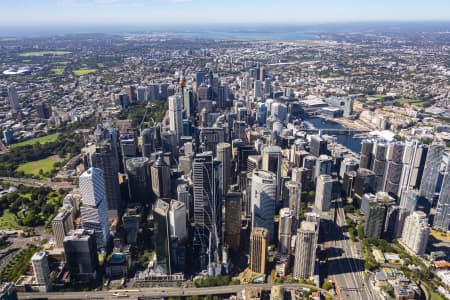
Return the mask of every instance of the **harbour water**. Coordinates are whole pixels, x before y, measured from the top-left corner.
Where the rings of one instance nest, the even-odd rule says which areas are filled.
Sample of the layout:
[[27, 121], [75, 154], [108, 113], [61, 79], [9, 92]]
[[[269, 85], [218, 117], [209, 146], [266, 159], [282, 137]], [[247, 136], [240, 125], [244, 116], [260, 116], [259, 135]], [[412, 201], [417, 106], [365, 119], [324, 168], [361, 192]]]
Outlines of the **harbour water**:
[[[336, 142], [348, 148], [355, 153], [359, 153], [361, 150], [361, 144], [362, 138], [358, 138], [353, 136], [346, 133], [336, 135]], [[319, 118], [309, 118], [304, 120], [311, 124], [316, 128], [319, 129], [341, 129], [345, 128], [340, 124], [332, 121], [326, 120]]]

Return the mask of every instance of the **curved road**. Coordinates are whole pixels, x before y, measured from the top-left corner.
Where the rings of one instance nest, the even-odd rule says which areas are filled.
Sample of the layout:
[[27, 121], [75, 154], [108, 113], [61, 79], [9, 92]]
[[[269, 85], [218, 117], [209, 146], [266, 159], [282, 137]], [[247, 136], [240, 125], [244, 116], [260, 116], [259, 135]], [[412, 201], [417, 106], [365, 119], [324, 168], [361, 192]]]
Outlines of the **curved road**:
[[279, 285], [273, 284], [250, 284], [246, 285], [233, 285], [202, 288], [175, 288], [171, 287], [163, 288], [151, 288], [129, 289], [109, 291], [97, 291], [75, 292], [34, 293], [19, 293], [19, 299], [34, 299], [38, 298], [57, 299], [110, 299], [115, 298], [114, 293], [116, 291], [122, 295], [128, 295], [125, 299], [129, 298], [134, 299], [138, 297], [171, 297], [182, 296], [205, 295], [235, 294], [241, 291], [245, 288], [260, 288], [266, 290], [270, 289], [274, 286], [279, 286], [287, 288], [313, 288], [334, 299], [338, 299], [333, 295], [332, 295], [326, 290], [308, 285], [304, 284], [283, 284]]

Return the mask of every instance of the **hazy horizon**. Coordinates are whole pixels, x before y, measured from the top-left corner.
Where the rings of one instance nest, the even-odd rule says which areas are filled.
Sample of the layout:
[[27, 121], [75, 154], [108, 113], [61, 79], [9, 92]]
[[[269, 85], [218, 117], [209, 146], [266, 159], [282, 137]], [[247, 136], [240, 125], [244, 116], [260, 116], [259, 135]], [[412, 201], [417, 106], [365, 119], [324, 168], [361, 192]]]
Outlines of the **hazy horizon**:
[[129, 24], [125, 25], [109, 24], [66, 24], [57, 26], [53, 25], [43, 25], [33, 26], [29, 25], [15, 26], [0, 26], [0, 36], [6, 37], [9, 36], [24, 37], [31, 36], [42, 36], [68, 34], [119, 34], [142, 33], [162, 33], [183, 34], [196, 33], [198, 38], [203, 33], [227, 33], [228, 37], [233, 37], [233, 34], [261, 34], [265, 33], [280, 34], [300, 34], [305, 36], [316, 33], [347, 32], [366, 32], [375, 31], [398, 32], [406, 31], [425, 32], [450, 32], [450, 21], [394, 21], [362, 22], [355, 21], [351, 22], [334, 22], [286, 23], [247, 23], [199, 24]]
[[0, 7], [2, 14], [0, 25], [9, 27], [56, 26], [106, 26], [110, 25], [121, 26], [176, 25], [221, 24], [311, 24], [349, 22], [404, 22], [433, 21], [450, 21], [450, 1], [432, 0], [427, 1], [417, 0], [402, 0], [390, 1], [386, 0], [372, 1], [363, 0], [358, 2], [347, 0], [336, 1], [332, 0], [319, 0], [314, 2], [298, 0], [260, 0], [256, 1], [232, 0], [222, 1], [200, 0], [38, 0], [1, 0]]

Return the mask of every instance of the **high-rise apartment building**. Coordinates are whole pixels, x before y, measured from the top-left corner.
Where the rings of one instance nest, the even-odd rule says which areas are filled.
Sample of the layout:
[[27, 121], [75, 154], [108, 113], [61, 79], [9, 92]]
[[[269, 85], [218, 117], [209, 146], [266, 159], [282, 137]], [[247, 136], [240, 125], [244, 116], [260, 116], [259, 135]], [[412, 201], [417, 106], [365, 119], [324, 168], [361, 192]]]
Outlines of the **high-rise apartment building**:
[[417, 255], [424, 255], [427, 245], [430, 232], [430, 227], [428, 223], [428, 216], [424, 212], [420, 211], [415, 211], [405, 219], [401, 240], [409, 249]]

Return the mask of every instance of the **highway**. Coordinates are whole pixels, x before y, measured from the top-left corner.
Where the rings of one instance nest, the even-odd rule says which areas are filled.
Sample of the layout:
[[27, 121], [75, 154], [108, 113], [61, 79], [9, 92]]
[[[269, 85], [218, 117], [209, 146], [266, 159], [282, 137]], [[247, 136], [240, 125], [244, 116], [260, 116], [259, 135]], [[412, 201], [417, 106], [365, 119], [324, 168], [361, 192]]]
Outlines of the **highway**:
[[[163, 288], [146, 288], [122, 290], [100, 291], [72, 292], [31, 293], [19, 293], [19, 299], [59, 299], [63, 300], [76, 299], [109, 299], [120, 298], [113, 294], [118, 293], [123, 296], [128, 296], [123, 298], [137, 299], [139, 297], [147, 298], [156, 297], [171, 297], [182, 296], [205, 295], [235, 294], [246, 288], [260, 288], [266, 290], [270, 289], [277, 284], [249, 284], [247, 285], [232, 285], [215, 287], [199, 288], [173, 288], [169, 287]], [[296, 288], [311, 288], [311, 286], [304, 284], [282, 284], [277, 286]], [[336, 297], [330, 294], [325, 290], [319, 288], [315, 288], [333, 299], [337, 299]]]
[[328, 261], [328, 273], [336, 278], [337, 287], [340, 291], [341, 299], [378, 299], [368, 284], [367, 278], [364, 273], [364, 267], [360, 252], [357, 248], [356, 243], [352, 242], [346, 228], [345, 213], [342, 207], [342, 203], [338, 201], [336, 207], [330, 211], [330, 225], [327, 229], [326, 235], [331, 235], [328, 251], [329, 260]]
[[50, 181], [43, 181], [30, 178], [25, 178], [5, 177], [0, 177], [0, 180], [3, 181], [29, 185], [36, 186], [44, 186], [49, 187], [55, 190], [57, 190], [60, 188], [64, 188], [71, 189], [75, 188], [75, 186], [70, 184], [71, 183], [54, 182]]

